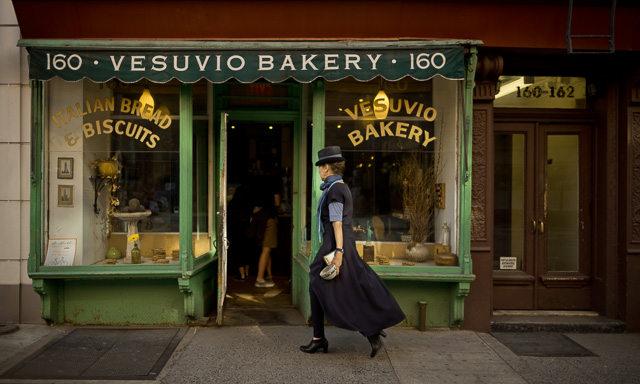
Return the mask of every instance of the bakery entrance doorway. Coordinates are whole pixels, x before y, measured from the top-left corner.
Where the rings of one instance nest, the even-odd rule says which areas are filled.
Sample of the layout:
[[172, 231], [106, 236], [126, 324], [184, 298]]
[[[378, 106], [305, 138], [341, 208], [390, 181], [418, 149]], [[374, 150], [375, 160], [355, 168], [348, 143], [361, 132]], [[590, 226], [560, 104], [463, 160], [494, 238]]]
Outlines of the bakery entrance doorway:
[[295, 127], [294, 121], [283, 119], [253, 119], [249, 116], [244, 119], [231, 115], [227, 122], [227, 235], [229, 239], [227, 253], [227, 288], [224, 300], [224, 314], [222, 320], [224, 325], [244, 325], [304, 322], [292, 303], [291, 291], [292, 255], [293, 179], [293, 134]]

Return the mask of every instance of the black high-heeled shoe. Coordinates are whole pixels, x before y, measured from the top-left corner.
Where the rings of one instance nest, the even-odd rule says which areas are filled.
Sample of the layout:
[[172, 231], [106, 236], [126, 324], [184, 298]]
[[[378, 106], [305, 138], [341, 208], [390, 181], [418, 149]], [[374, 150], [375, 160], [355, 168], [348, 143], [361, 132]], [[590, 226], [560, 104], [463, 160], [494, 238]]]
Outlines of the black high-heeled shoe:
[[[386, 332], [382, 330], [378, 332], [378, 335], [386, 338], [387, 336]], [[363, 333], [365, 332], [360, 331], [358, 332], [362, 334], [362, 335], [366, 337], [367, 336]]]
[[376, 355], [378, 351], [382, 346], [382, 342], [380, 338], [381, 333], [380, 332], [376, 334], [368, 337], [368, 339], [370, 343], [372, 348], [370, 357], [372, 358]]
[[325, 338], [324, 338], [316, 340], [312, 339], [310, 343], [308, 345], [304, 346], [300, 346], [300, 350], [306, 353], [315, 353], [317, 350], [322, 349], [325, 354], [328, 352], [328, 342]]

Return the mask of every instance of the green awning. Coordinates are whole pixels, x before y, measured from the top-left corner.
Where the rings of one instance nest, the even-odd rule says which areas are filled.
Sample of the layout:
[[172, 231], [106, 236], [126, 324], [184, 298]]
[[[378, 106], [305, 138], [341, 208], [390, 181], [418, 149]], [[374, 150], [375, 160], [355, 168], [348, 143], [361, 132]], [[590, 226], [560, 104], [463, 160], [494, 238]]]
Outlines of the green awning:
[[67, 81], [78, 81], [85, 78], [101, 83], [116, 78], [124, 82], [131, 83], [144, 79], [162, 84], [175, 78], [184, 83], [191, 83], [204, 79], [214, 83], [222, 83], [232, 79], [245, 83], [250, 83], [262, 78], [276, 83], [292, 79], [306, 84], [320, 78], [335, 81], [351, 76], [360, 81], [367, 81], [379, 76], [392, 81], [408, 76], [418, 80], [427, 80], [437, 75], [454, 80], [464, 80], [464, 50], [462, 46], [452, 46], [414, 47], [391, 47], [359, 49], [266, 49], [222, 50], [177, 49], [151, 50], [83, 49], [72, 48], [68, 49], [30, 47], [30, 79], [35, 80], [49, 80], [56, 76]]

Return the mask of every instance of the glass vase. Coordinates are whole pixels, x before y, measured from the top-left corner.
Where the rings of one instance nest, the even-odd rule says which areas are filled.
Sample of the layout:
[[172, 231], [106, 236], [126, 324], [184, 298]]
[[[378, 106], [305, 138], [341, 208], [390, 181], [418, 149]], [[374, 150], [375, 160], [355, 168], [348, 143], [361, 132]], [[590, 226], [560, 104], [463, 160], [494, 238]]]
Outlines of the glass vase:
[[134, 247], [131, 251], [131, 260], [132, 264], [140, 264], [141, 262], [141, 251], [136, 244]]

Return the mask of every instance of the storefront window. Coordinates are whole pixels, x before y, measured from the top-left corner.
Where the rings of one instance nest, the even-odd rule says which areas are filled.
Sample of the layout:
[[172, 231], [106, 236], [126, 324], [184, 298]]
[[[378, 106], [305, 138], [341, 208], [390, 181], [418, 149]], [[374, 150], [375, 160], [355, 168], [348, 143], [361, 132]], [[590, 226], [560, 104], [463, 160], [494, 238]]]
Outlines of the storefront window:
[[[417, 81], [407, 78], [392, 83], [379, 78], [368, 82], [360, 82], [350, 79], [327, 84], [325, 145], [340, 145], [346, 160], [345, 182], [351, 187], [354, 206], [354, 228], [359, 245], [374, 245], [373, 257], [370, 251], [364, 252], [365, 260], [373, 264], [408, 265], [432, 265], [435, 252], [456, 252], [457, 224], [456, 180], [457, 164], [459, 87], [456, 82], [437, 78], [427, 81]], [[430, 256], [415, 256], [405, 251], [417, 243], [426, 244]]]
[[[43, 265], [92, 265], [137, 263], [137, 249], [141, 253], [140, 263], [178, 263], [179, 206], [179, 97], [180, 87], [177, 81], [164, 84], [142, 82], [127, 84], [114, 80], [101, 84], [85, 80], [74, 84], [55, 79], [49, 82], [45, 150], [49, 165], [45, 213], [46, 250]], [[194, 215], [194, 228], [200, 228], [202, 223], [200, 215]], [[194, 128], [194, 135], [201, 136], [202, 128]], [[198, 198], [202, 191], [195, 188], [193, 198]]]

